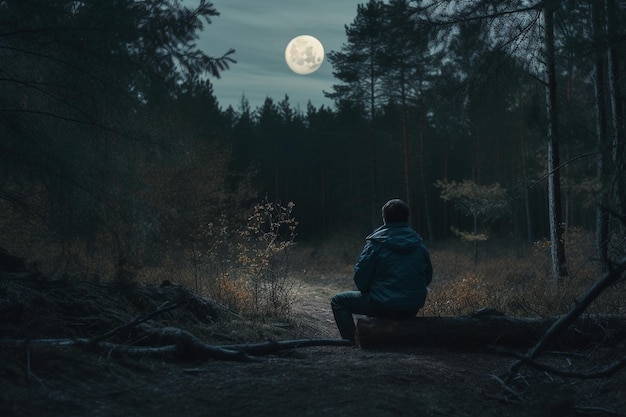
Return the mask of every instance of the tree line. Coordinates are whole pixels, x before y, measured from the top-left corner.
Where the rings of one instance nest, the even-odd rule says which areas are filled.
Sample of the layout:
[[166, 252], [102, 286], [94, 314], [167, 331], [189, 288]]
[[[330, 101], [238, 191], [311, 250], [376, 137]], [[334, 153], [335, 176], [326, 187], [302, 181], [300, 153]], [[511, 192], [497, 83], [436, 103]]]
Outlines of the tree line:
[[[114, 249], [119, 272], [134, 263], [156, 262], [155, 256], [173, 248], [224, 247], [227, 233], [219, 231], [220, 225], [243, 224], [258, 201], [293, 202], [299, 239], [315, 239], [346, 232], [361, 236], [380, 223], [380, 208], [387, 199], [400, 196], [413, 206], [411, 223], [431, 244], [454, 237], [475, 241], [492, 236], [530, 243], [546, 238], [557, 251], [569, 229], [579, 227], [597, 231], [598, 254], [607, 259], [623, 249], [623, 229], [615, 222], [624, 212], [624, 135], [621, 87], [624, 59], [624, 3], [617, 1], [503, 1], [449, 2], [394, 0], [372, 0], [358, 6], [341, 49], [328, 54], [337, 83], [325, 94], [334, 101], [334, 107], [294, 107], [288, 97], [270, 98], [253, 110], [244, 96], [237, 108], [220, 106], [210, 83], [236, 63], [236, 51], [228, 50], [218, 57], [207, 56], [194, 42], [220, 13], [207, 0], [189, 8], [174, 0], [87, 2], [64, 0], [4, 0], [0, 2], [0, 210], [4, 245], [32, 245], [34, 231], [40, 230], [65, 253], [78, 245], [87, 254], [103, 245]], [[556, 253], [555, 277], [566, 275], [567, 263]]]
[[[277, 198], [305, 202], [317, 217], [312, 234], [325, 233], [343, 225], [373, 226], [379, 222], [378, 206], [393, 194], [407, 200], [414, 209], [413, 224], [432, 242], [456, 235], [476, 242], [488, 234], [530, 242], [547, 239], [553, 250], [555, 278], [568, 275], [563, 245], [566, 230], [577, 226], [595, 231], [599, 260], [623, 251], [623, 226], [618, 221], [624, 210], [624, 151], [621, 85], [623, 62], [623, 4], [614, 1], [598, 2], [515, 1], [497, 2], [447, 2], [392, 0], [370, 1], [358, 6], [355, 20], [346, 27], [346, 41], [339, 51], [331, 51], [328, 57], [338, 82], [326, 95], [335, 101], [335, 110], [309, 108], [295, 120], [287, 98], [276, 105], [270, 98], [254, 114], [260, 136], [246, 136], [262, 147], [270, 154], [265, 160], [268, 190]], [[272, 119], [277, 133], [265, 138], [262, 132]], [[246, 120], [254, 119], [243, 101], [239, 113]], [[315, 139], [319, 130], [331, 140]], [[316, 175], [302, 174], [304, 166]], [[272, 149], [282, 149], [281, 158]], [[327, 127], [317, 128], [322, 119]], [[307, 187], [297, 185], [310, 180]]]

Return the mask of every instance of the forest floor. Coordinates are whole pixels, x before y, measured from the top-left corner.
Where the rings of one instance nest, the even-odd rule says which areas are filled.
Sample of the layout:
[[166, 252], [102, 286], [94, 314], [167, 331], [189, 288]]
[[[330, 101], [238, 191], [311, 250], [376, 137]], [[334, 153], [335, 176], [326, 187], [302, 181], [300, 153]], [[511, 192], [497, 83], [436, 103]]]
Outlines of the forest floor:
[[[259, 357], [253, 362], [140, 358], [91, 351], [73, 346], [37, 344], [12, 346], [0, 343], [0, 415], [25, 417], [72, 416], [265, 416], [483, 416], [624, 416], [626, 411], [626, 379], [623, 371], [610, 379], [585, 381], [560, 379], [525, 369], [516, 382], [519, 396], [507, 391], [494, 377], [505, 373], [513, 359], [487, 352], [465, 352], [426, 348], [389, 348], [367, 349], [356, 347], [327, 346], [293, 349]], [[150, 311], [174, 294], [170, 289], [158, 287], [121, 289], [111, 285], [5, 274], [0, 280], [0, 339], [93, 337], [130, 320], [139, 310]], [[187, 304], [184, 312], [171, 311], [153, 318], [151, 324], [185, 328], [210, 344], [218, 344], [309, 338], [338, 338], [328, 301], [335, 292], [352, 288], [349, 275], [307, 276], [296, 283], [292, 319], [285, 322], [259, 322], [234, 317], [219, 319], [220, 314], [199, 311], [198, 305]], [[579, 356], [576, 352], [553, 359], [561, 364]], [[117, 335], [115, 341], [124, 342], [122, 335]]]

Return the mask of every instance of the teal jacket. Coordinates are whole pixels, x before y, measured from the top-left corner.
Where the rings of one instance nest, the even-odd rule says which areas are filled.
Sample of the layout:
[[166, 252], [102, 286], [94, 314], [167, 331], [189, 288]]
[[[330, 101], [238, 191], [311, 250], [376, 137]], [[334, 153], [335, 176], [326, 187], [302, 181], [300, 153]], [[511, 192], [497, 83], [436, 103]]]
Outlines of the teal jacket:
[[405, 223], [389, 223], [378, 228], [366, 238], [366, 243], [354, 270], [354, 281], [358, 289], [363, 293], [369, 293], [372, 299], [388, 308], [395, 310], [417, 310], [423, 306], [427, 295], [427, 286], [431, 283], [433, 270], [429, 254], [420, 235]]

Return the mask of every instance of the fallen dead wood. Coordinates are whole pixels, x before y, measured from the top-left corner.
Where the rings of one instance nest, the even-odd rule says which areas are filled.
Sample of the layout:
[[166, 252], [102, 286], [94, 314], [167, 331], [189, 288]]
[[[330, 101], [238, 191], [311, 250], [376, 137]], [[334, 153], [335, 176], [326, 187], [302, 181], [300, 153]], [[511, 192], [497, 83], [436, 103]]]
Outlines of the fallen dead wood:
[[[43, 300], [49, 305], [55, 307], [55, 313], [46, 318], [50, 323], [50, 317], [56, 317], [59, 325], [65, 324], [68, 320], [65, 312], [77, 310], [77, 315], [68, 317], [86, 330], [84, 323], [96, 323], [100, 325], [99, 332], [88, 336], [81, 334], [56, 338], [37, 338], [37, 330], [30, 330], [29, 337], [16, 327], [12, 334], [5, 333], [0, 340], [0, 346], [15, 347], [24, 351], [28, 359], [35, 346], [67, 347], [88, 350], [109, 355], [152, 358], [167, 360], [206, 360], [255, 361], [257, 356], [274, 354], [282, 350], [325, 345], [345, 345], [346, 341], [339, 340], [313, 339], [274, 341], [223, 346], [213, 346], [186, 330], [173, 326], [165, 327], [157, 325], [155, 319], [164, 315], [164, 321], [184, 321], [188, 324], [204, 326], [218, 319], [232, 319], [228, 312], [214, 306], [212, 301], [201, 298], [183, 289], [172, 286], [155, 289], [135, 287], [128, 289], [133, 299], [145, 304], [155, 306], [154, 310], [147, 312], [141, 311], [132, 318], [127, 311], [117, 306], [115, 296], [111, 296], [111, 288], [105, 284], [52, 280], [43, 277], [27, 278], [22, 274], [10, 282], [17, 287], [12, 293], [26, 293]], [[7, 317], [12, 314], [18, 320], [23, 303], [18, 300], [14, 304], [6, 303], [0, 310]], [[103, 328], [102, 323], [109, 324], [116, 321], [123, 324]], [[104, 321], [100, 319], [104, 311], [113, 319]], [[75, 300], [81, 300], [84, 304], [76, 308]], [[46, 331], [48, 326], [41, 326], [47, 334], [55, 332]], [[9, 279], [4, 275], [0, 275], [4, 280]], [[113, 288], [115, 295], [120, 291]], [[90, 315], [86, 320], [85, 313]], [[46, 295], [40, 295], [45, 290]]]
[[[190, 332], [183, 329], [172, 327], [164, 327], [150, 330], [151, 336], [155, 337], [161, 343], [165, 343], [157, 346], [136, 346], [123, 345], [99, 342], [97, 346], [101, 349], [110, 349], [110, 353], [137, 356], [192, 360], [203, 360], [212, 359], [238, 361], [250, 361], [255, 360], [243, 352], [222, 347], [213, 346], [206, 343]], [[90, 340], [88, 346], [93, 346]]]
[[[572, 329], [576, 327], [576, 323], [581, 321], [581, 316], [585, 311], [601, 293], [621, 279], [626, 271], [626, 258], [624, 258], [618, 263], [609, 265], [609, 271], [591, 287], [569, 312], [552, 323], [552, 324], [522, 358], [520, 358], [511, 365], [505, 379], [507, 381], [511, 380], [516, 376], [522, 365], [537, 358], [545, 349], [556, 341], [561, 339], [563, 334], [571, 333]], [[624, 329], [623, 323], [621, 328]]]
[[131, 321], [115, 328], [103, 334], [92, 337], [88, 342], [92, 345], [96, 345], [101, 342], [114, 335], [137, 326], [155, 317], [164, 312], [174, 309], [180, 306], [180, 303], [172, 303], [168, 301], [161, 305], [154, 311], [146, 315], [137, 317]]
[[[403, 345], [441, 347], [465, 350], [473, 350], [491, 345], [512, 348], [527, 348], [537, 343], [558, 318], [521, 318], [506, 316], [502, 314], [472, 314], [472, 315], [453, 317], [418, 317], [406, 320], [393, 320], [368, 317], [357, 319], [356, 343], [363, 347], [373, 347], [387, 345]], [[606, 341], [619, 336], [623, 336], [623, 331], [626, 327], [626, 317], [607, 316], [603, 317], [589, 317], [580, 317], [575, 324], [558, 338], [550, 341], [551, 347], [580, 348]]]
[[182, 359], [199, 360], [215, 359], [220, 360], [245, 361], [251, 361], [255, 359], [241, 351], [208, 345], [192, 334], [184, 330], [175, 328], [162, 328], [163, 333], [167, 334], [172, 343], [160, 345], [130, 345], [101, 341], [94, 344], [92, 339], [83, 338], [63, 339], [0, 340], [0, 345], [19, 347], [24, 347], [27, 353], [32, 346], [42, 346], [75, 347], [104, 353], [110, 356], [122, 356], [178, 360]]
[[247, 344], [221, 345], [216, 347], [220, 348], [242, 352], [251, 355], [256, 356], [276, 354], [280, 351], [301, 348], [321, 346], [349, 346], [353, 345], [350, 341], [341, 339], [299, 339], [295, 340], [269, 341], [264, 342]]
[[275, 354], [281, 351], [302, 348], [320, 346], [350, 346], [350, 341], [338, 339], [304, 339], [260, 342], [260, 343], [239, 344], [215, 346], [206, 343], [188, 331], [178, 328], [166, 327], [148, 330], [154, 340], [158, 340], [160, 344], [156, 345], [127, 345], [99, 340], [94, 343], [93, 339], [84, 338], [66, 339], [0, 340], [0, 345], [20, 347], [24, 346], [27, 353], [31, 346], [39, 345], [54, 346], [69, 346], [87, 349], [101, 352], [111, 356], [115, 355], [175, 360], [207, 360], [211, 359], [233, 361], [256, 361], [255, 357]]
[[192, 334], [184, 330], [176, 328], [162, 328], [149, 331], [161, 342], [168, 342], [180, 347], [181, 352], [187, 359], [203, 359], [207, 358], [240, 360], [241, 358], [250, 359], [247, 355], [256, 356], [272, 355], [284, 350], [320, 346], [349, 346], [350, 342], [345, 340], [337, 339], [307, 339], [285, 340], [278, 341], [270, 340], [264, 342], [223, 345], [216, 346], [207, 344]]
[[528, 358], [527, 356], [508, 351], [502, 351], [503, 354], [515, 357], [526, 365], [530, 367], [553, 375], [570, 378], [581, 379], [592, 379], [607, 378], [612, 376], [626, 367], [626, 356], [620, 358], [603, 367], [590, 370], [580, 370], [562, 369], [547, 365]]

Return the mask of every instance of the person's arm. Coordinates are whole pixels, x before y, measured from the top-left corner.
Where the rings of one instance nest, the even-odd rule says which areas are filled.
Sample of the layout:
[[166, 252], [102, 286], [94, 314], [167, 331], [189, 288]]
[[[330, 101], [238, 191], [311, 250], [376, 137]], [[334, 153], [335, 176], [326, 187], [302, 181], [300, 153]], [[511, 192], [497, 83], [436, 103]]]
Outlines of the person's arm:
[[375, 273], [375, 260], [376, 246], [369, 241], [368, 240], [365, 246], [354, 269], [354, 281], [358, 290], [362, 292], [368, 292]]

